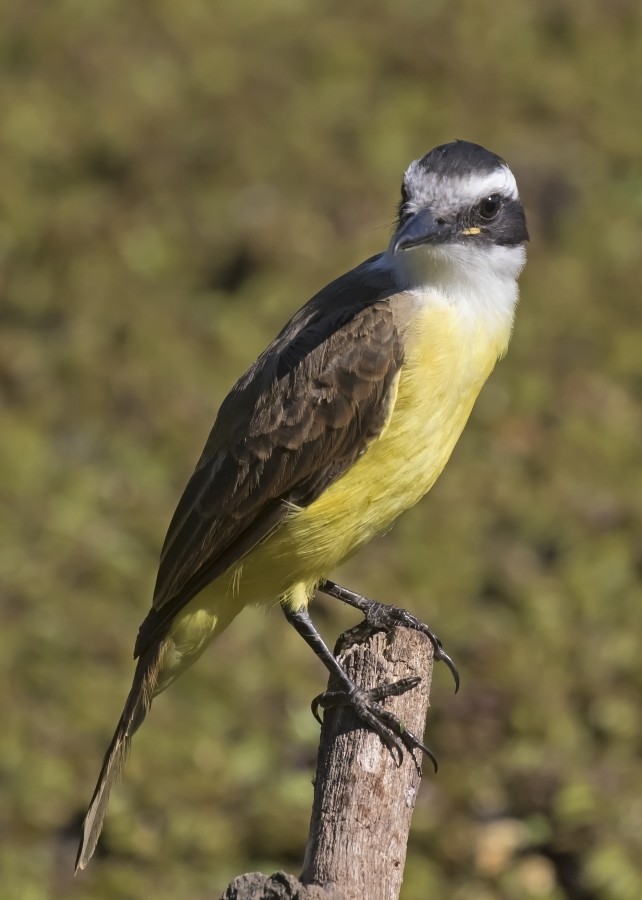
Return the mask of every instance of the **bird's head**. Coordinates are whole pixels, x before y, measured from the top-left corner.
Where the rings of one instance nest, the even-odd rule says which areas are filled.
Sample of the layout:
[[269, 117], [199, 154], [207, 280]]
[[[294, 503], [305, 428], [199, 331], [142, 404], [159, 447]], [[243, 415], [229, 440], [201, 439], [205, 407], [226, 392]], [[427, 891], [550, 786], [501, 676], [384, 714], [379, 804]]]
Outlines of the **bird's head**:
[[503, 159], [479, 145], [464, 141], [456, 141], [437, 147], [408, 167], [403, 179], [397, 225], [387, 254], [391, 264], [407, 283], [418, 288], [438, 272], [443, 277], [478, 278], [482, 273], [515, 279], [525, 262], [524, 246], [528, 238], [525, 215], [514, 176]]

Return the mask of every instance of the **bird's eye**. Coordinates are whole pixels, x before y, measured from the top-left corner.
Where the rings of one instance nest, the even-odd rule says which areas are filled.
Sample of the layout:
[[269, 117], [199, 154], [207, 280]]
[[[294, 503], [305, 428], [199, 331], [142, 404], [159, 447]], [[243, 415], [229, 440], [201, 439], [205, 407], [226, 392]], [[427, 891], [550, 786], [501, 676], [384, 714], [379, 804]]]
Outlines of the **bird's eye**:
[[491, 220], [496, 217], [500, 209], [501, 199], [499, 195], [494, 194], [487, 197], [481, 201], [478, 208], [479, 214], [484, 220]]

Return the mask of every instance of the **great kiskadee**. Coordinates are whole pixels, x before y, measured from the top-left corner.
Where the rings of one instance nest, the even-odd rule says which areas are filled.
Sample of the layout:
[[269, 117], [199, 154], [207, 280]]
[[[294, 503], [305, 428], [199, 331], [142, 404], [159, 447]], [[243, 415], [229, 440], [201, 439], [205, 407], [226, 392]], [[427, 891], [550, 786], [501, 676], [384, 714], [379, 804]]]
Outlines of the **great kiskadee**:
[[[465, 425], [481, 387], [508, 346], [518, 294], [517, 278], [525, 262], [526, 220], [513, 174], [501, 158], [476, 144], [458, 141], [437, 147], [410, 165], [404, 175], [396, 230], [387, 249], [330, 283], [303, 306], [234, 386], [222, 404], [202, 454], [175, 511], [164, 542], [152, 606], [139, 631], [135, 647], [137, 663], [132, 686], [106, 757], [84, 823], [76, 868], [84, 868], [96, 847], [112, 786], [122, 766], [133, 734], [143, 721], [153, 699], [199, 658], [211, 640], [225, 629], [244, 606], [280, 603], [286, 616], [346, 688], [344, 699], [390, 748], [426, 748], [379, 706], [387, 688], [368, 693], [351, 682], [322, 640], [306, 610], [316, 588], [360, 608], [374, 622], [382, 621], [382, 607], [325, 579], [332, 569], [391, 524], [430, 489], [443, 469]], [[388, 619], [422, 627], [409, 614], [392, 610]], [[415, 682], [388, 686], [389, 693], [410, 689]], [[322, 694], [314, 707], [329, 705]], [[433, 636], [437, 656], [446, 657]]]

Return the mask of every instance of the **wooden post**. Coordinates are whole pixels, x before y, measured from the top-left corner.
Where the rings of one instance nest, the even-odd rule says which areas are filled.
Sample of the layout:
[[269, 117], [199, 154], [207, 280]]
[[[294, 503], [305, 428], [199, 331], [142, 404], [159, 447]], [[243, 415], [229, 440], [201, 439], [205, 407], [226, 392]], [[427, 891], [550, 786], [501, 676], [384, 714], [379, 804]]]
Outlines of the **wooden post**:
[[[410, 824], [421, 777], [418, 767], [423, 762], [415, 750], [415, 761], [407, 751], [399, 766], [375, 734], [365, 729], [350, 710], [340, 709], [325, 712], [318, 758], [311, 826], [301, 880], [304, 884], [335, 885], [346, 900], [397, 900], [402, 882]], [[396, 627], [390, 634], [379, 632], [368, 637], [364, 642], [347, 646], [338, 658], [356, 684], [369, 688], [412, 675], [419, 675], [422, 680], [417, 687], [401, 696], [385, 699], [384, 705], [398, 716], [415, 736], [423, 737], [432, 673], [432, 644], [421, 632]], [[331, 679], [329, 690], [339, 688]]]
[[[286, 900], [290, 898], [301, 900], [397, 900], [402, 883], [409, 829], [421, 777], [419, 767], [424, 763], [432, 771], [431, 762], [405, 752], [400, 766], [375, 734], [365, 729], [349, 708], [325, 711], [318, 757], [310, 830], [301, 881], [279, 872], [269, 878], [258, 874], [241, 876], [230, 885], [223, 896], [224, 900]], [[418, 686], [402, 696], [386, 698], [384, 706], [399, 717], [409, 730], [421, 739], [424, 731], [432, 675], [433, 649], [427, 637], [416, 631], [401, 627], [394, 628], [389, 634], [379, 632], [360, 638], [360, 625], [340, 637], [337, 647], [343, 647], [338, 658], [351, 678], [366, 689], [417, 674], [422, 680]], [[340, 686], [331, 678], [327, 689], [336, 690]]]

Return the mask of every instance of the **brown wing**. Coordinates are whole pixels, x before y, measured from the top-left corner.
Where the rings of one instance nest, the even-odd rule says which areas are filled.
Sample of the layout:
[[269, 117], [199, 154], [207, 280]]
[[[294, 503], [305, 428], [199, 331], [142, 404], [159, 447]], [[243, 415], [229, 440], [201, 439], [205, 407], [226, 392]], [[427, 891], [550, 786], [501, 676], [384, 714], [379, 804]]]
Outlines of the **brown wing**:
[[137, 657], [166, 632], [173, 618], [197, 593], [245, 555], [280, 524], [289, 511], [289, 504], [307, 507], [358, 458], [383, 427], [387, 417], [389, 390], [402, 363], [402, 344], [387, 298], [395, 291], [384, 272], [369, 261], [326, 288], [301, 309], [231, 391], [221, 407], [203, 453], [176, 510], [163, 546], [152, 609], [140, 628], [134, 653]]

